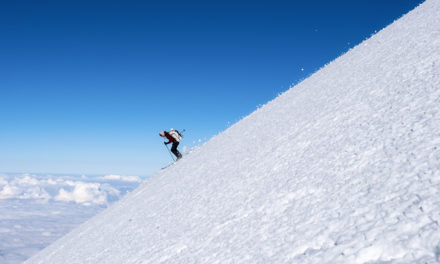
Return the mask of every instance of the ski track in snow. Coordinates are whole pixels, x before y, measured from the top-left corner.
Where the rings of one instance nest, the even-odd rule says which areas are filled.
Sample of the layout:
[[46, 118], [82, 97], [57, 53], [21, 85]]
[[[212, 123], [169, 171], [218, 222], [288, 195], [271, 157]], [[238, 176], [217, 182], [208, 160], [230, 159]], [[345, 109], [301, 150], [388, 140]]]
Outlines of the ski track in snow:
[[440, 15], [440, 1], [429, 0], [388, 27], [334, 61], [301, 83], [242, 120], [169, 168], [146, 180], [137, 190], [46, 249], [25, 263], [182, 263], [440, 263]]

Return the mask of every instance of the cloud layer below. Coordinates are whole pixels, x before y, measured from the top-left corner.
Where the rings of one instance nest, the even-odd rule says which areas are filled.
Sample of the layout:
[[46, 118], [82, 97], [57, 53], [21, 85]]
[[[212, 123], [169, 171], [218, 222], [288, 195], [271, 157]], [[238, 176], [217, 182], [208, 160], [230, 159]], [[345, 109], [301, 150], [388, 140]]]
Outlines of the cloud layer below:
[[25, 199], [34, 200], [43, 203], [47, 203], [53, 201], [70, 202], [74, 202], [78, 204], [89, 205], [93, 204], [100, 205], [106, 205], [110, 202], [119, 199], [121, 195], [121, 190], [126, 192], [128, 189], [132, 189], [140, 183], [141, 179], [136, 176], [106, 175], [107, 176], [88, 178], [84, 176], [80, 177], [64, 176], [43, 176], [27, 174], [19, 175], [10, 175], [0, 174], [0, 199]]
[[108, 175], [98, 177], [76, 176], [62, 176], [27, 174], [0, 174], [0, 263], [11, 264], [20, 263], [102, 210], [138, 186], [143, 179], [136, 176]]

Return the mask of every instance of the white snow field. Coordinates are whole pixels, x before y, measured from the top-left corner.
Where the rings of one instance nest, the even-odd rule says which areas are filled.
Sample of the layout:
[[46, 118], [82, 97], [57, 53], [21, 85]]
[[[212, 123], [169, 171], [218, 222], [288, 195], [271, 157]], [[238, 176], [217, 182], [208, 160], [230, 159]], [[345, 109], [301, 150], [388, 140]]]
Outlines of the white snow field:
[[118, 202], [42, 251], [25, 263], [101, 263], [375, 263], [440, 263], [440, 0], [428, 0], [405, 16], [324, 67], [313, 75], [234, 125], [185, 157], [179, 162], [144, 181], [141, 186]]

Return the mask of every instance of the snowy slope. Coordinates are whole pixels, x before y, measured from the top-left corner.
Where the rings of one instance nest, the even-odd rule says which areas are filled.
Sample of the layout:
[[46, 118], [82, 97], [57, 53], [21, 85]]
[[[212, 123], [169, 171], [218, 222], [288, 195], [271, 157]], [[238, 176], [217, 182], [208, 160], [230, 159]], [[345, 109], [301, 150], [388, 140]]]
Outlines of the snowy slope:
[[388, 27], [323, 68], [312, 76], [239, 122], [172, 166], [148, 179], [135, 191], [99, 215], [45, 249], [25, 263], [296, 263], [440, 263], [440, 15], [440, 0], [429, 0]]

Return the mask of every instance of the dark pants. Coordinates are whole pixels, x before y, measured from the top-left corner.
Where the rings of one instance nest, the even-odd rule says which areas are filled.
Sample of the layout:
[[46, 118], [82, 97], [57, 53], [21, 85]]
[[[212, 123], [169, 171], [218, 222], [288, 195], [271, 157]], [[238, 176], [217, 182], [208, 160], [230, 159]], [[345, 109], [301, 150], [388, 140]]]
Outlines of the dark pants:
[[179, 144], [179, 142], [173, 142], [171, 149], [171, 152], [178, 158], [176, 159], [180, 159], [182, 157], [181, 153], [177, 150], [177, 148]]

